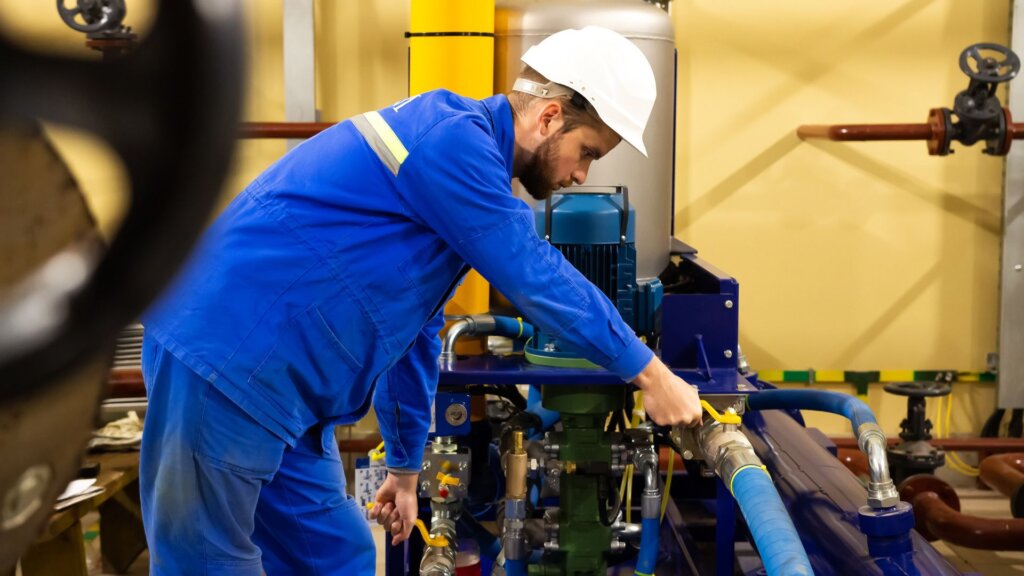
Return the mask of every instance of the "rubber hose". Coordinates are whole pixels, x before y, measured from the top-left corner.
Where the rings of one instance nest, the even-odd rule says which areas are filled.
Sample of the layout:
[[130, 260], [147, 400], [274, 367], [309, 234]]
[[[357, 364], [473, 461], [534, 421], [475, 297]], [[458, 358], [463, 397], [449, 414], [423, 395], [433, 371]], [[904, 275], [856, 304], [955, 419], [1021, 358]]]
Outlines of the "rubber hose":
[[766, 390], [748, 396], [747, 400], [749, 408], [756, 410], [779, 409], [797, 409], [827, 412], [843, 416], [850, 420], [853, 430], [854, 436], [858, 436], [860, 426], [869, 423], [876, 423], [876, 418], [868, 406], [860, 400], [852, 396], [836, 392], [820, 390]]
[[751, 466], [741, 469], [733, 476], [732, 485], [733, 494], [747, 523], [768, 576], [813, 575], [813, 571], [799, 536], [776, 489], [767, 473], [761, 468]]
[[635, 574], [639, 576], [649, 576], [653, 574], [656, 567], [659, 550], [659, 539], [660, 523], [658, 518], [643, 518], [641, 525], [641, 536], [639, 553], [636, 565]]
[[494, 334], [515, 339], [527, 340], [532, 337], [534, 333], [534, 329], [532, 325], [514, 318], [506, 316], [493, 316], [495, 324], [495, 329]]
[[551, 428], [556, 423], [560, 420], [560, 412], [549, 410], [542, 406], [542, 397], [540, 387], [531, 384], [528, 391], [526, 412], [534, 415], [540, 420], [541, 424], [540, 429], [536, 430], [530, 439], [535, 440], [543, 437], [543, 433]]
[[504, 566], [506, 576], [527, 576], [526, 566], [526, 562], [522, 560], [512, 560], [506, 559]]

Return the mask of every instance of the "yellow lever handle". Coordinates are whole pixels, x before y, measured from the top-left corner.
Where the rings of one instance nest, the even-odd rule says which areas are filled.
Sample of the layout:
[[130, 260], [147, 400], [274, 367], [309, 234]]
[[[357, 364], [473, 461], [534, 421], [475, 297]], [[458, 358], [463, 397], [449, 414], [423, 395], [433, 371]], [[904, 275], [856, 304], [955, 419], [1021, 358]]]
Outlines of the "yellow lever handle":
[[369, 451], [368, 454], [370, 460], [375, 462], [381, 460], [385, 458], [384, 443], [383, 440], [377, 447]]
[[721, 414], [707, 401], [702, 399], [700, 402], [702, 407], [708, 412], [715, 421], [724, 424], [738, 425], [742, 423], [742, 419], [738, 414], [732, 413]]
[[[431, 537], [424, 523], [421, 519], [416, 519], [415, 524], [424, 540], [429, 546], [436, 547], [445, 547], [449, 545], [448, 539], [443, 536]], [[377, 502], [369, 502], [365, 505], [367, 509], [373, 509]]]
[[460, 486], [460, 480], [457, 476], [453, 476], [438, 472], [436, 478], [440, 483], [442, 485]]

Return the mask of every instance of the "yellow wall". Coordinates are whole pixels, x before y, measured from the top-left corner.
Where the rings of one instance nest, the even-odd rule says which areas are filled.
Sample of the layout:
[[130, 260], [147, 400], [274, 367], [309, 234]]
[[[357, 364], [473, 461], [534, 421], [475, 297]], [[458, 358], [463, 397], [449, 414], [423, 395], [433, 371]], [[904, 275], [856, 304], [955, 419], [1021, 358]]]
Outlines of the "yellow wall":
[[[741, 285], [741, 343], [753, 366], [764, 369], [985, 369], [985, 354], [996, 350], [1002, 160], [983, 156], [976, 146], [946, 158], [928, 157], [924, 143], [803, 143], [793, 134], [799, 124], [827, 123], [924, 122], [929, 108], [948, 105], [967, 82], [955, 63], [961, 48], [978, 41], [1008, 42], [1009, 1], [936, 0], [791, 2], [676, 0], [673, 4], [679, 59], [677, 190], [676, 234], [701, 250], [703, 256], [737, 277]], [[967, 384], [960, 396], [970, 409], [954, 417], [954, 430], [976, 430], [994, 406], [993, 384]], [[898, 425], [902, 402], [881, 401], [881, 389], [871, 390], [870, 401], [891, 432]], [[843, 429], [827, 417], [822, 421], [830, 432]]]
[[[680, 55], [676, 233], [742, 282], [741, 342], [753, 366], [764, 369], [985, 369], [985, 354], [996, 349], [1001, 160], [982, 156], [976, 147], [945, 158], [928, 157], [923, 143], [801, 143], [793, 133], [800, 123], [922, 122], [929, 107], [946, 106], [967, 83], [955, 64], [960, 49], [974, 41], [1008, 41], [1009, 0], [794, 1], [768, 4], [752, 0], [674, 0], [673, 9]], [[317, 0], [317, 99], [323, 121], [334, 121], [400, 99], [406, 95], [408, 2], [395, 0]], [[283, 120], [281, 0], [248, 2], [249, 68], [245, 117], [251, 120]], [[86, 191], [104, 229], [115, 230], [124, 186], [114, 161], [91, 146], [60, 134], [57, 142]], [[61, 25], [54, 10], [12, 0], [0, 0], [0, 26], [65, 50], [77, 51], [82, 37]], [[285, 151], [283, 141], [249, 141], [238, 146], [235, 171], [224, 187], [227, 200]], [[954, 430], [976, 431], [994, 405], [994, 385], [965, 384], [954, 417]], [[868, 398], [890, 432], [898, 426], [904, 403], [882, 400], [881, 388], [873, 387]], [[131, 24], [150, 17], [149, 2], [129, 2]], [[814, 417], [829, 433], [845, 430], [839, 419]]]

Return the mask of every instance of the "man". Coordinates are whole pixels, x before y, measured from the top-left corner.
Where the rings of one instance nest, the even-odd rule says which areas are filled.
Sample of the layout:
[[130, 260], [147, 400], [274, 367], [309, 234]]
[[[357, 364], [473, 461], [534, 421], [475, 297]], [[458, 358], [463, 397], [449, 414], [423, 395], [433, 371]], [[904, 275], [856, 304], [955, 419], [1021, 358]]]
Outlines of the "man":
[[543, 198], [559, 187], [584, 182], [589, 166], [624, 139], [643, 153], [642, 134], [654, 100], [654, 77], [644, 55], [624, 37], [603, 28], [588, 28], [555, 34], [523, 56], [528, 66], [514, 93], [476, 101], [444, 91], [429, 92], [338, 124], [290, 152], [243, 191], [210, 228], [185, 271], [147, 317], [142, 366], [150, 398], [140, 471], [143, 510], [153, 574], [303, 574], [373, 573], [374, 547], [360, 512], [344, 492], [344, 475], [331, 429], [361, 419], [373, 399], [386, 449], [387, 479], [377, 495], [376, 516], [400, 543], [410, 535], [416, 515], [416, 487], [435, 388], [443, 305], [469, 265], [478, 270], [517, 305], [530, 320], [645, 392], [646, 411], [658, 424], [696, 423], [701, 415], [696, 392], [667, 369], [622, 321], [612, 304], [534, 231], [531, 211], [511, 193], [510, 180], [517, 176], [533, 197]]

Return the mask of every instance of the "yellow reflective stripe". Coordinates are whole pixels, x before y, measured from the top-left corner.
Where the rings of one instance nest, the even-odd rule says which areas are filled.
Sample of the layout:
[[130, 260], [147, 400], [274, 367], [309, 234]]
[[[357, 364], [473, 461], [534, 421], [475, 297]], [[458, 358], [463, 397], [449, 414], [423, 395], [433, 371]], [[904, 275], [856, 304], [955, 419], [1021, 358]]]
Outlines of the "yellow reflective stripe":
[[396, 134], [377, 111], [365, 112], [365, 116], [374, 130], [397, 161], [400, 166], [408, 156], [408, 152]]

